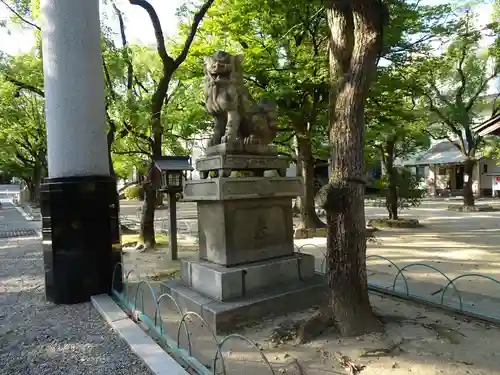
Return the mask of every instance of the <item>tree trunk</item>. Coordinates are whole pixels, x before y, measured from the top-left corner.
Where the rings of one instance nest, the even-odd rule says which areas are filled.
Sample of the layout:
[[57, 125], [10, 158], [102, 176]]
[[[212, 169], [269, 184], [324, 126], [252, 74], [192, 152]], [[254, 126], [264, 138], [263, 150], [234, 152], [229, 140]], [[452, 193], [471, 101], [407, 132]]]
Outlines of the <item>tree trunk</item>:
[[[301, 160], [299, 156], [299, 153], [297, 137], [295, 137], [295, 157], [296, 173], [296, 177], [302, 177], [302, 164]], [[293, 207], [293, 211], [294, 215], [300, 215], [302, 203], [302, 200], [300, 196], [297, 196]]]
[[474, 168], [476, 164], [476, 160], [469, 158], [465, 160], [464, 167], [464, 180], [463, 195], [463, 202], [464, 206], [474, 206], [475, 200], [472, 187], [473, 183], [473, 174]]
[[153, 166], [151, 164], [148, 174], [147, 180], [143, 183], [144, 197], [143, 205], [141, 214], [140, 231], [140, 240], [144, 245], [146, 250], [154, 247], [156, 243], [155, 238], [155, 231], [154, 227], [155, 215], [155, 211], [157, 200], [157, 191], [154, 187], [153, 181], [155, 179]]
[[148, 174], [147, 188], [145, 188], [145, 196], [141, 221], [141, 238], [144, 242], [146, 249], [155, 244], [154, 215], [158, 201], [157, 190], [156, 188], [159, 176], [155, 173], [154, 160], [162, 156], [162, 142], [163, 128], [161, 120], [161, 113], [165, 97], [166, 97], [171, 77], [174, 70], [173, 66], [168, 66], [163, 73], [164, 74], [152, 98], [151, 111], [152, 149], [152, 159]]
[[398, 220], [398, 192], [397, 188], [398, 178], [398, 172], [394, 165], [394, 142], [388, 141], [384, 156], [385, 160], [384, 166], [386, 170], [388, 181], [386, 201], [386, 207], [388, 211], [390, 221], [391, 220]]
[[35, 165], [34, 168], [33, 172], [32, 185], [31, 197], [30, 198], [32, 203], [37, 204], [40, 202], [40, 189], [42, 177], [42, 167], [39, 165]]
[[327, 10], [328, 24], [331, 32], [330, 41], [330, 74], [332, 82], [330, 109], [330, 139], [333, 149], [332, 169], [326, 203], [328, 233], [327, 240], [327, 261], [329, 273], [328, 280], [331, 293], [330, 297], [329, 310], [341, 334], [347, 336], [359, 335], [380, 330], [381, 326], [371, 309], [368, 293], [366, 265], [366, 237], [364, 203], [365, 178], [364, 157], [364, 110], [369, 88], [376, 70], [376, 63], [381, 44], [382, 29], [385, 22], [383, 16], [387, 11], [380, 2], [373, 0], [355, 0], [348, 2], [330, 2]]
[[312, 147], [310, 138], [308, 134], [299, 134], [297, 137], [298, 159], [300, 162], [301, 173], [303, 181], [303, 194], [300, 198], [299, 212], [300, 214], [300, 221], [299, 228], [305, 228], [309, 229], [324, 228], [326, 225], [317, 216], [315, 208], [315, 186], [314, 163], [312, 152]]

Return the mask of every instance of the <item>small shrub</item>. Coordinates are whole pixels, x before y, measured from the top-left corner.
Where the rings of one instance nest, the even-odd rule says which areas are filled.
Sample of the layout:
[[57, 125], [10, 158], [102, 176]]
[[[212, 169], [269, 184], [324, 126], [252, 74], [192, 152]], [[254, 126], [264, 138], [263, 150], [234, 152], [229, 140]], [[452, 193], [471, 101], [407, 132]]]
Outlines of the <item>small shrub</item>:
[[124, 193], [125, 199], [130, 200], [137, 200], [144, 199], [144, 192], [141, 186], [137, 185], [133, 185], [126, 188]]
[[[418, 207], [425, 195], [425, 190], [420, 189], [420, 185], [415, 176], [407, 169], [403, 168], [399, 168], [395, 171], [397, 174], [397, 192], [398, 200], [397, 204], [398, 208], [398, 212], [413, 207]], [[380, 187], [379, 206], [386, 206], [389, 211], [388, 192], [388, 176], [384, 175], [378, 183]]]
[[397, 185], [398, 189], [398, 207], [399, 211], [413, 207], [417, 207], [420, 205], [421, 201], [425, 194], [425, 190], [419, 188], [419, 183], [415, 176], [407, 169], [398, 169], [398, 181]]

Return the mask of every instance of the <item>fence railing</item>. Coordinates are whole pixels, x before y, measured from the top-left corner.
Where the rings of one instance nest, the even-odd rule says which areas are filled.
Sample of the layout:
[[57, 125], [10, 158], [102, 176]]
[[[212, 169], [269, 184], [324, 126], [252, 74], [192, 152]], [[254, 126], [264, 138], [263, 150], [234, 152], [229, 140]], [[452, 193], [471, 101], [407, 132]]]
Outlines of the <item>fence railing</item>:
[[[246, 343], [258, 356], [261, 360], [262, 372], [251, 372], [256, 375], [274, 374], [281, 373], [280, 368], [272, 364], [258, 345], [247, 337], [239, 334], [231, 334], [221, 338], [216, 335], [206, 320], [196, 312], [191, 311], [183, 312], [174, 297], [168, 293], [160, 290], [166, 285], [161, 282], [151, 282], [137, 278], [133, 287], [130, 279], [135, 270], [128, 270], [121, 263], [114, 269], [113, 281], [117, 272], [122, 272], [124, 283], [122, 291], [113, 287], [113, 296], [135, 322], [143, 322], [155, 335], [173, 356], [201, 375], [226, 375], [241, 374], [240, 371], [232, 370], [224, 354], [224, 350], [232, 351], [231, 344], [237, 341]], [[492, 277], [476, 273], [469, 273], [451, 278], [434, 266], [422, 263], [413, 263], [400, 267], [394, 262], [388, 258], [376, 255], [369, 255], [366, 260], [380, 259], [387, 262], [397, 271], [391, 283], [383, 287], [369, 283], [369, 291], [409, 299], [435, 307], [441, 308], [500, 325], [500, 316], [480, 314], [465, 308], [464, 294], [457, 286], [456, 281], [466, 278], [481, 278], [500, 285], [500, 281]], [[424, 296], [412, 294], [409, 280], [405, 274], [408, 270], [416, 267], [425, 268], [442, 275], [446, 283], [438, 292], [434, 292], [431, 296], [435, 296], [440, 293], [437, 300], [428, 298]], [[192, 332], [192, 323], [196, 319], [207, 331], [212, 343], [211, 358], [204, 361], [198, 357], [193, 349], [195, 340], [200, 337]], [[161, 303], [164, 299], [170, 301], [177, 319], [177, 327], [170, 332], [165, 328], [164, 315], [165, 311]], [[458, 299], [459, 308], [448, 305], [444, 295], [452, 287]], [[318, 272], [326, 275], [326, 253], [323, 257]], [[306, 244], [295, 248], [296, 252], [301, 252], [308, 247], [319, 248], [313, 244]], [[154, 311], [147, 312], [145, 299], [152, 301]], [[402, 280], [404, 288], [402, 291], [397, 289], [397, 280]], [[180, 338], [183, 332], [187, 342], [183, 346]], [[500, 287], [497, 300], [500, 304]]]

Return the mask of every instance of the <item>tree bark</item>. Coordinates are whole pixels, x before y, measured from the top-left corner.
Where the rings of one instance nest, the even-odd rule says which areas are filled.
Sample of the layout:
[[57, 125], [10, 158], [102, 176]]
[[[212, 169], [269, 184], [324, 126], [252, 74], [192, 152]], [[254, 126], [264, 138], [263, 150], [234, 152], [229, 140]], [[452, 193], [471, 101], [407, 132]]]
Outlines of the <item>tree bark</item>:
[[145, 249], [153, 248], [156, 244], [155, 236], [154, 223], [154, 217], [156, 205], [156, 190], [152, 185], [149, 179], [143, 185], [145, 198], [143, 204], [141, 215], [140, 230], [140, 234], [139, 238], [144, 245]]
[[373, 314], [369, 301], [366, 268], [366, 238], [364, 204], [365, 177], [364, 158], [364, 112], [367, 95], [376, 70], [376, 63], [382, 40], [382, 33], [385, 22], [383, 15], [388, 12], [381, 2], [373, 0], [353, 0], [349, 2], [329, 2], [327, 10], [328, 23], [330, 30], [330, 74], [332, 81], [330, 109], [330, 141], [334, 150], [329, 188], [325, 205], [328, 226], [327, 247], [328, 280], [331, 293], [329, 307], [340, 334], [347, 336], [360, 335], [382, 329], [380, 323]]
[[38, 204], [40, 201], [40, 189], [42, 177], [42, 168], [39, 164], [35, 164], [33, 171], [32, 183], [33, 189], [32, 187], [31, 195], [30, 200], [31, 198], [32, 203]]
[[473, 172], [476, 165], [476, 160], [469, 158], [465, 160], [464, 167], [464, 180], [467, 179], [464, 181], [463, 194], [463, 202], [464, 206], [475, 206], [475, 200], [472, 187], [473, 183]]
[[386, 202], [386, 206], [390, 220], [398, 220], [398, 188], [397, 184], [398, 180], [398, 172], [394, 166], [394, 141], [388, 141], [384, 157], [384, 167], [385, 167], [388, 179]]
[[300, 219], [299, 228], [314, 229], [319, 228], [323, 228], [327, 225], [319, 219], [316, 213], [315, 206], [315, 182], [314, 163], [311, 140], [309, 134], [298, 134], [297, 139], [298, 158], [301, 162], [299, 163], [300, 165], [303, 182], [303, 193], [300, 199], [299, 209]]

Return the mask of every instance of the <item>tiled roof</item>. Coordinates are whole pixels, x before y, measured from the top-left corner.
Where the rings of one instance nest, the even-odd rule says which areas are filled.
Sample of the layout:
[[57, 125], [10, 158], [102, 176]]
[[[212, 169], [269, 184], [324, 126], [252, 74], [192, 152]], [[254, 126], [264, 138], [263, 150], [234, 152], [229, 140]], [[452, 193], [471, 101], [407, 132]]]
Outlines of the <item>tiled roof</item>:
[[191, 158], [188, 156], [162, 156], [162, 157], [155, 159], [155, 163], [158, 169], [163, 170], [193, 170], [191, 163]]

